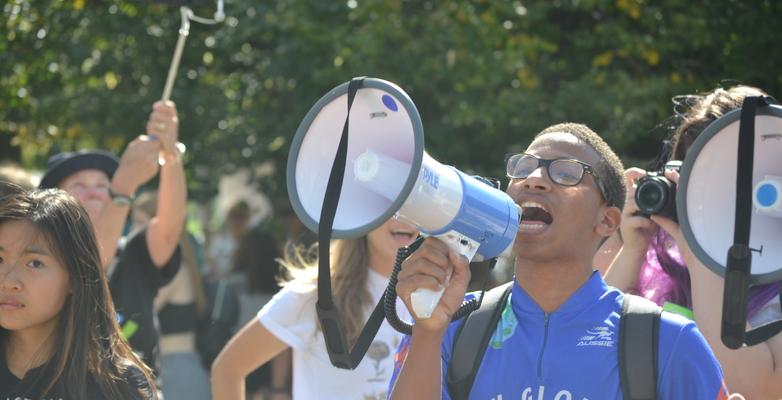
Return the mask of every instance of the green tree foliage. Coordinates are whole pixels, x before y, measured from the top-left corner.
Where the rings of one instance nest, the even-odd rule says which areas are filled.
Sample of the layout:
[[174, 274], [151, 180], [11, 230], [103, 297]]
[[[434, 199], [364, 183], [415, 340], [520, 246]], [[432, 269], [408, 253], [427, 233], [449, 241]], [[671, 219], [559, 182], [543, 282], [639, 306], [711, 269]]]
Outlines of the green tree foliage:
[[[443, 162], [483, 174], [500, 175], [502, 154], [525, 146], [539, 129], [566, 120], [586, 123], [607, 139], [630, 165], [651, 160], [668, 131], [659, 125], [673, 113], [670, 100], [674, 95], [710, 90], [727, 79], [761, 87], [778, 96], [782, 95], [782, 52], [776, 51], [782, 27], [782, 2], [771, 0], [744, 1], [622, 0], [449, 1], [397, 0], [279, 0], [275, 1], [227, 0], [225, 23], [215, 26], [193, 24], [173, 94], [182, 118], [181, 139], [186, 145], [191, 197], [205, 199], [214, 194], [219, 174], [271, 161], [279, 172], [263, 182], [265, 189], [284, 197], [284, 172], [289, 143], [301, 119], [320, 96], [353, 76], [366, 75], [394, 81], [409, 93], [423, 117], [427, 150]], [[7, 0], [0, 10], [0, 137], [5, 157], [17, 150], [26, 167], [42, 168], [49, 153], [99, 145], [120, 152], [132, 137], [142, 132], [152, 104], [161, 94], [180, 23], [178, 9], [172, 5], [130, 1], [90, 2], [83, 0]], [[195, 9], [197, 15], [211, 15], [214, 6], [203, 0]]]

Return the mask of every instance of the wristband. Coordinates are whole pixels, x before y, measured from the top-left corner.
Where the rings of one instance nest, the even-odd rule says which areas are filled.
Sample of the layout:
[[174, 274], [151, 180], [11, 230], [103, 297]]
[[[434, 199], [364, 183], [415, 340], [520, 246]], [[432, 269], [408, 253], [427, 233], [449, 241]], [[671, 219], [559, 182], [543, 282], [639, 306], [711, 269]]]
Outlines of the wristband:
[[111, 198], [113, 203], [120, 206], [131, 206], [134, 201], [134, 197], [116, 193], [109, 189], [109, 194]]

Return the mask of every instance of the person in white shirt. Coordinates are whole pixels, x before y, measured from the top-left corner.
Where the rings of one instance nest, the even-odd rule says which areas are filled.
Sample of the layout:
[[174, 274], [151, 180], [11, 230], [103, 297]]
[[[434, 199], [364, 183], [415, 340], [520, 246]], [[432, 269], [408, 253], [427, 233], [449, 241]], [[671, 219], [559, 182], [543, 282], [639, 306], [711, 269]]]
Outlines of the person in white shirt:
[[[339, 369], [331, 365], [316, 313], [315, 304], [317, 299], [316, 282], [317, 262], [310, 266], [301, 256], [297, 261], [285, 263], [294, 278], [259, 311], [257, 319], [252, 320], [231, 339], [212, 365], [212, 383], [214, 399], [244, 399], [244, 377], [289, 347], [293, 349], [293, 399], [335, 398], [344, 399], [385, 399], [388, 383], [394, 368], [394, 352], [402, 337], [384, 321], [365, 357], [355, 370]], [[392, 218], [366, 235], [356, 239], [334, 240], [331, 250], [333, 294], [350, 346], [354, 344], [372, 309], [383, 294], [394, 266], [397, 248], [411, 244], [418, 234], [414, 228]], [[401, 318], [411, 319], [400, 306]]]

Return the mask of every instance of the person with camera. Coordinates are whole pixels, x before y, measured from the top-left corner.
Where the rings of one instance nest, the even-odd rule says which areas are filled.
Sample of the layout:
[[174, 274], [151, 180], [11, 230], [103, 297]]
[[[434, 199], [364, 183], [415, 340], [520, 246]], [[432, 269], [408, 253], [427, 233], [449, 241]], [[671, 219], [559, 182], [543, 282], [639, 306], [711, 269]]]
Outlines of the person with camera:
[[[727, 385], [733, 391], [752, 399], [779, 398], [782, 394], [782, 334], [778, 334], [766, 342], [755, 346], [731, 350], [724, 345], [720, 338], [724, 284], [724, 279], [706, 267], [693, 253], [684, 237], [676, 219], [675, 204], [675, 189], [680, 175], [674, 166], [648, 176], [643, 169], [633, 168], [626, 170], [627, 197], [620, 229], [623, 245], [606, 275], [606, 282], [622, 290], [639, 294], [671, 310], [677, 311], [694, 320], [714, 351], [724, 370]], [[737, 86], [727, 90], [720, 88], [701, 95], [692, 95], [681, 98], [688, 102], [689, 110], [681, 114], [679, 123], [673, 134], [670, 160], [684, 160], [688, 150], [700, 133], [712, 122], [730, 111], [740, 108], [745, 97], [767, 95], [759, 89], [747, 86]], [[748, 296], [747, 320], [750, 326], [755, 327], [782, 317], [779, 283], [751, 287]], [[662, 197], [669, 198], [667, 206]], [[721, 202], [728, 199], [714, 199]], [[676, 166], [670, 162], [665, 165]]]
[[[510, 179], [507, 192], [523, 210], [522, 221], [514, 243], [515, 275], [510, 294], [477, 369], [471, 388], [452, 388], [445, 376], [451, 364], [460, 361], [454, 355], [455, 335], [476, 334], [462, 329], [463, 320], [451, 321], [453, 314], [462, 303], [470, 276], [468, 262], [437, 239], [429, 238], [404, 262], [398, 277], [397, 292], [411, 311], [410, 293], [420, 288], [435, 289], [445, 287], [442, 298], [430, 318], [416, 320], [410, 337], [405, 339], [397, 356], [397, 369], [390, 385], [393, 389], [391, 399], [624, 399], [618, 342], [623, 332], [620, 326], [625, 294], [607, 285], [593, 267], [593, 258], [599, 246], [618, 229], [625, 197], [625, 187], [622, 181], [623, 167], [618, 157], [596, 133], [584, 125], [565, 123], [552, 126], [540, 132], [526, 150], [507, 159], [506, 172]], [[658, 352], [649, 358], [657, 357], [659, 368], [653, 387], [649, 388], [660, 399], [727, 399], [719, 366], [707, 344], [692, 322], [670, 313], [662, 313], [659, 320]]]

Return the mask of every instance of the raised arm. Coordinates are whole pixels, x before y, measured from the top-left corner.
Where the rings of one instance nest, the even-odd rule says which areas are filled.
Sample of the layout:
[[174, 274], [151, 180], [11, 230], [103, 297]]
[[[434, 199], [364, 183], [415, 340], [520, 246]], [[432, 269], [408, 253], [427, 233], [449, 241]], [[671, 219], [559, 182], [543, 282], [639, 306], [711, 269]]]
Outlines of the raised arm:
[[644, 261], [649, 241], [649, 237], [657, 228], [653, 221], [641, 215], [636, 215], [638, 209], [635, 199], [635, 181], [645, 175], [647, 171], [637, 168], [630, 168], [625, 171], [625, 182], [627, 189], [627, 195], [622, 215], [620, 230], [623, 243], [613, 262], [608, 269], [605, 275], [605, 282], [625, 292], [635, 287], [638, 281], [641, 267]]
[[[694, 317], [698, 328], [709, 343], [723, 369], [727, 385], [731, 392], [737, 392], [749, 399], [775, 399], [782, 396], [782, 334], [778, 334], [766, 342], [754, 346], [731, 350], [724, 345], [720, 336], [723, 299], [724, 279], [706, 267], [692, 252], [683, 236], [679, 225], [667, 218], [653, 217], [654, 221], [675, 238], [690, 273]], [[678, 173], [665, 173], [672, 180], [678, 183]]]
[[[117, 169], [110, 182], [110, 189], [113, 194], [133, 197], [139, 187], [147, 182], [158, 173], [157, 157], [160, 150], [160, 143], [147, 136], [142, 135], [130, 142], [122, 155]], [[108, 268], [117, 251], [117, 243], [122, 234], [125, 223], [130, 209], [130, 205], [109, 201], [102, 211], [93, 222], [99, 247], [102, 265], [104, 269]]]
[[217, 357], [211, 367], [211, 374], [213, 398], [217, 400], [245, 400], [245, 379], [247, 375], [279, 354], [289, 346], [280, 340], [261, 324], [255, 317], [250, 321], [230, 340]]
[[409, 298], [414, 289], [425, 288], [437, 290], [440, 284], [446, 287], [441, 300], [429, 319], [417, 319], [414, 326], [409, 351], [390, 398], [394, 400], [409, 399], [440, 399], [442, 394], [441, 343], [453, 315], [462, 303], [470, 277], [469, 264], [466, 259], [450, 251], [443, 242], [430, 238], [425, 241], [419, 249], [404, 262], [397, 286], [397, 293], [414, 316]]
[[153, 110], [147, 124], [147, 132], [157, 138], [160, 143], [160, 155], [165, 161], [160, 170], [160, 179], [157, 210], [148, 227], [146, 239], [151, 258], [155, 265], [161, 268], [166, 265], [176, 248], [184, 225], [186, 210], [186, 186], [182, 160], [182, 156], [176, 148], [178, 137], [178, 118], [174, 102], [157, 101], [153, 106]]

